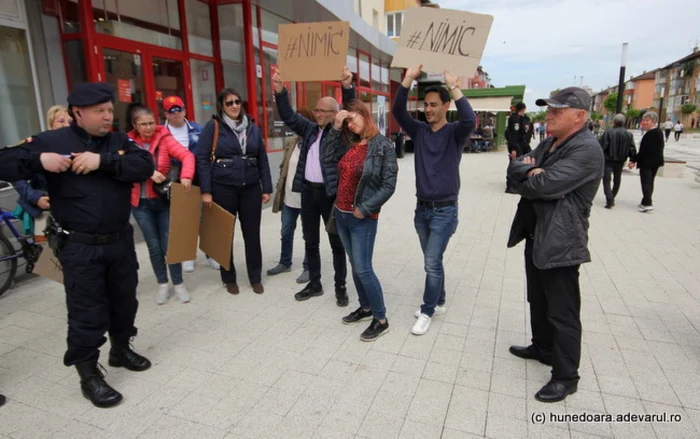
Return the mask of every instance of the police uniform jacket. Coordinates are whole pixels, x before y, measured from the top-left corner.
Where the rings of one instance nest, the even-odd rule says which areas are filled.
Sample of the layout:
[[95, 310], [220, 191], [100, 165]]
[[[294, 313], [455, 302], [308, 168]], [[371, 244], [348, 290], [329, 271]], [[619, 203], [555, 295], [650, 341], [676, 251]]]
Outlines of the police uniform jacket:
[[[47, 179], [49, 196], [51, 200], [51, 214], [66, 230], [85, 233], [108, 234], [120, 232], [126, 228], [131, 212], [130, 197], [133, 183], [147, 180], [154, 173], [154, 165], [149, 152], [141, 149], [122, 132], [112, 132], [102, 137], [93, 137], [74, 123], [69, 127], [45, 132], [29, 138], [20, 145], [0, 151], [0, 178], [9, 181], [26, 180], [37, 174], [43, 174]], [[73, 153], [91, 152], [100, 154], [100, 164], [98, 169], [87, 174], [79, 175], [70, 170], [60, 173], [52, 173], [44, 170], [40, 161], [40, 153], [50, 152], [66, 155]]]
[[523, 124], [523, 117], [516, 113], [514, 113], [509, 117], [505, 136], [507, 143], [509, 152], [515, 151], [520, 155], [520, 146], [522, 142], [524, 129]]

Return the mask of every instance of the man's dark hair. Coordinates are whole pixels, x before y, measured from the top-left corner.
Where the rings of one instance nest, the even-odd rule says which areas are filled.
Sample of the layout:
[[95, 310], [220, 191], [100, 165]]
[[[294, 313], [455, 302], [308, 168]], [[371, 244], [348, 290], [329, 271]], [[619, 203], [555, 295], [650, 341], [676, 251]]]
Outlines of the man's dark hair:
[[425, 93], [426, 97], [428, 93], [438, 93], [440, 97], [441, 102], [444, 104], [449, 103], [451, 100], [450, 92], [445, 88], [441, 86], [429, 86], [425, 91]]
[[526, 108], [526, 104], [523, 102], [518, 102], [515, 107], [516, 111], [518, 111], [518, 112]]

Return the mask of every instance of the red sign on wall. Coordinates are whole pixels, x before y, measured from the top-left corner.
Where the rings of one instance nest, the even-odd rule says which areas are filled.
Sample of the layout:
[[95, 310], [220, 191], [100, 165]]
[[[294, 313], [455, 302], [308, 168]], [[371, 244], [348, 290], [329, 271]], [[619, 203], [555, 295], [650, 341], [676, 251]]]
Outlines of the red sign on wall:
[[118, 93], [119, 101], [128, 103], [132, 102], [131, 92], [130, 85], [130, 81], [128, 80], [118, 79], [117, 81], [118, 89]]
[[41, 0], [41, 9], [43, 14], [45, 15], [54, 16], [58, 16], [58, 1], [56, 0]]

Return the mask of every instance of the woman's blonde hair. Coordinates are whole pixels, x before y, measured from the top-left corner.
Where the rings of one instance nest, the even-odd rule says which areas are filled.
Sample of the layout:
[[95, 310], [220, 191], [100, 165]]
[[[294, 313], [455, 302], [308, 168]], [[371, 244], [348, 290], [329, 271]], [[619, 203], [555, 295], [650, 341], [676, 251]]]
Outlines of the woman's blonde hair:
[[52, 127], [58, 114], [63, 113], [67, 116], [69, 116], [68, 110], [66, 107], [59, 105], [55, 105], [50, 108], [47, 113], [47, 125], [49, 130]]

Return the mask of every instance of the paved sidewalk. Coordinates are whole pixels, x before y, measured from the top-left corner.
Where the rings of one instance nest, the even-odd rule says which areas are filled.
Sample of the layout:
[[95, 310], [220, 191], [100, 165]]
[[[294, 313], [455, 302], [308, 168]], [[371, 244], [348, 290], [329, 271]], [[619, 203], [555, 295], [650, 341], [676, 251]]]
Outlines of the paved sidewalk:
[[[303, 253], [297, 250], [293, 272], [263, 279], [267, 292], [255, 296], [242, 275], [240, 296], [227, 295], [216, 274], [200, 260], [196, 272], [185, 279], [194, 300], [184, 306], [174, 299], [160, 307], [153, 302], [155, 283], [143, 243], [138, 249], [141, 266], [139, 333], [134, 346], [155, 363], [147, 372], [135, 373], [108, 367], [107, 381], [126, 396], [122, 404], [114, 409], [97, 409], [81, 396], [76, 372], [62, 365], [66, 333], [65, 297], [59, 285], [38, 278], [25, 283], [0, 298], [0, 389], [9, 399], [0, 410], [0, 436], [16, 438], [413, 438], [529, 437], [538, 438], [700, 438], [700, 276], [697, 269], [700, 258], [700, 187], [687, 172], [685, 179], [657, 178], [653, 213], [641, 214], [635, 209], [641, 197], [638, 177], [626, 171], [615, 209], [606, 211], [601, 190], [592, 212], [591, 247], [594, 261], [581, 269], [583, 341], [579, 391], [562, 403], [547, 405], [535, 401], [534, 394], [548, 379], [549, 369], [540, 363], [518, 359], [507, 353], [510, 344], [526, 344], [529, 339], [528, 309], [525, 299], [522, 247], [508, 250], [505, 245], [518, 197], [504, 194], [505, 153], [464, 154], [459, 227], [445, 255], [448, 314], [436, 317], [428, 334], [418, 338], [409, 332], [421, 299], [423, 280], [422, 256], [412, 224], [414, 201], [413, 155], [400, 160], [399, 187], [381, 215], [374, 262], [385, 292], [391, 332], [372, 344], [358, 340], [364, 326], [343, 326], [339, 319], [357, 306], [354, 286], [349, 285], [351, 306], [338, 309], [332, 293], [332, 264], [326, 239], [321, 247], [326, 295], [299, 304], [293, 298]], [[680, 414], [682, 423], [552, 423], [549, 414], [626, 414]], [[265, 269], [274, 265], [279, 253], [279, 218], [268, 209], [262, 214]], [[245, 273], [240, 242], [235, 245], [238, 273]], [[534, 414], [546, 415], [544, 426], [530, 422]], [[295, 250], [303, 248], [299, 230]]]

